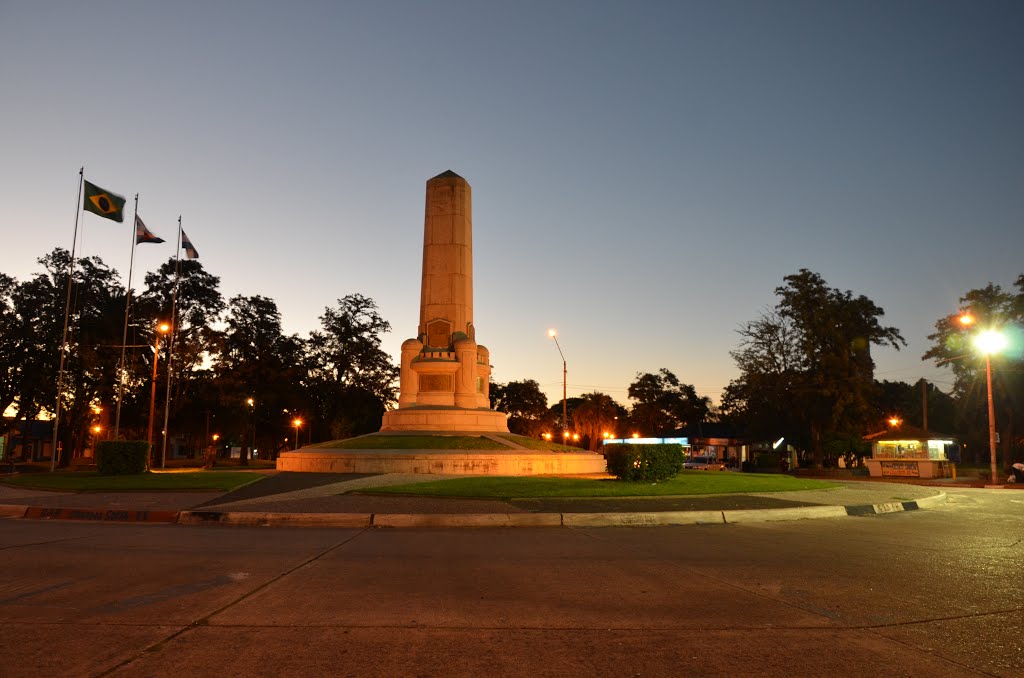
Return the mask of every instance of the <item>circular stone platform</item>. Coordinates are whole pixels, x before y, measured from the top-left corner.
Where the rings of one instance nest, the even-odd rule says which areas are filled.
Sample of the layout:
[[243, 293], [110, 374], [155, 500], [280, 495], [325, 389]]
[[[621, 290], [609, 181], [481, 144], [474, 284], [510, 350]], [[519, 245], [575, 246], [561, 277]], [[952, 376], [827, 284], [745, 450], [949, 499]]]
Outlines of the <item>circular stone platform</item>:
[[[504, 442], [509, 449], [462, 450], [430, 449], [347, 449], [312, 447], [281, 453], [277, 461], [277, 470], [299, 472], [354, 473], [410, 473], [425, 474], [519, 476], [553, 474], [561, 475], [602, 473], [606, 471], [606, 461], [602, 455], [584, 450], [577, 452], [541, 451], [522, 448], [512, 449], [513, 443]], [[462, 433], [473, 436], [473, 431]]]

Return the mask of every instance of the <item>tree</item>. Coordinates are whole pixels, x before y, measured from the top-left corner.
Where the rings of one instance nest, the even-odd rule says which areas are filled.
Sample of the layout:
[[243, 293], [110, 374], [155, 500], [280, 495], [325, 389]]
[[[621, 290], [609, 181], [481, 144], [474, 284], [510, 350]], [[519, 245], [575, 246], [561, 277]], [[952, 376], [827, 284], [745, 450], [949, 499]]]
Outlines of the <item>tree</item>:
[[723, 393], [720, 410], [722, 420], [743, 429], [749, 436], [764, 440], [784, 437], [792, 444], [805, 447], [808, 439], [798, 412], [791, 402], [801, 377], [799, 366], [801, 358], [794, 323], [770, 308], [763, 312], [759, 318], [745, 323], [737, 330], [741, 338], [739, 348], [730, 353], [740, 371], [740, 377], [730, 382]]
[[742, 341], [739, 350], [732, 354], [742, 375], [728, 387], [722, 399], [726, 416], [757, 423], [756, 429], [764, 427], [774, 415], [780, 415], [780, 425], [795, 429], [794, 437], [810, 447], [815, 466], [824, 466], [825, 434], [834, 439], [848, 439], [861, 435], [872, 416], [873, 376], [874, 364], [870, 354], [871, 345], [889, 345], [897, 350], [906, 343], [896, 328], [882, 326], [878, 320], [885, 312], [865, 296], [830, 288], [819, 274], [802, 268], [798, 273], [785, 276], [785, 285], [775, 288], [779, 300], [773, 310], [741, 328]]
[[601, 443], [605, 433], [610, 433], [614, 431], [620, 415], [624, 414], [624, 409], [609, 396], [598, 392], [594, 392], [582, 395], [572, 414], [573, 428], [584, 438], [588, 448], [592, 451], [596, 451]]
[[[191, 441], [202, 431], [204, 436], [208, 410], [217, 407], [212, 385], [215, 376], [209, 372], [209, 364], [219, 362], [224, 335], [215, 328], [225, 310], [225, 302], [219, 290], [220, 278], [207, 272], [198, 260], [170, 258], [155, 271], [145, 275], [146, 290], [133, 305], [128, 344], [135, 346], [149, 346], [154, 344], [157, 324], [171, 321], [172, 305], [174, 310], [173, 335], [161, 340], [160, 372], [157, 377], [158, 400], [165, 397], [168, 364], [171, 369], [171, 390], [170, 417], [173, 423], [172, 431], [184, 432]], [[123, 420], [139, 425], [147, 418], [149, 395], [145, 387], [151, 380], [153, 351], [131, 352], [127, 361], [127, 377], [135, 386], [126, 396]], [[204, 440], [199, 447], [203, 447], [209, 442]]]
[[[934, 343], [921, 359], [935, 361], [936, 365], [947, 365], [953, 370], [954, 382], [952, 394], [956, 404], [958, 430], [966, 432], [967, 447], [976, 464], [988, 456], [987, 382], [984, 356], [972, 346], [972, 340], [979, 328], [996, 328], [1015, 333], [1024, 321], [1024, 274], [1015, 281], [1018, 292], [1013, 294], [990, 282], [985, 287], [968, 291], [960, 300], [961, 306], [973, 316], [975, 323], [969, 327], [962, 324], [958, 313], [940, 318], [935, 325], [936, 331], [927, 338]], [[1020, 370], [1021, 344], [1017, 340], [1009, 351], [990, 356], [993, 385], [993, 401], [999, 427], [1002, 459], [1007, 463], [1022, 458], [1024, 443], [1017, 432], [1024, 429], [1024, 409], [1020, 404], [1024, 398], [1024, 379]]]
[[492, 384], [489, 390], [491, 407], [496, 410], [509, 414], [508, 425], [511, 432], [532, 437], [538, 436], [544, 428], [549, 428], [553, 424], [545, 418], [548, 411], [547, 398], [535, 380], [512, 381], [507, 384]]
[[[60, 465], [66, 466], [73, 456], [81, 454], [89, 438], [95, 408], [111, 405], [115, 389], [115, 375], [121, 341], [121, 323], [124, 295], [115, 275], [98, 257], [78, 258], [75, 262], [61, 392], [61, 409], [59, 423]], [[68, 272], [71, 256], [67, 250], [57, 248], [38, 260], [44, 270], [29, 280], [7, 287], [9, 307], [4, 321], [10, 334], [0, 341], [1, 350], [15, 361], [14, 369], [5, 371], [14, 394], [18, 421], [32, 421], [43, 411], [54, 412], [57, 395], [56, 385], [67, 295]]]
[[629, 398], [635, 401], [630, 414], [630, 419], [633, 426], [642, 430], [648, 435], [661, 436], [667, 435], [676, 430], [689, 426], [698, 426], [706, 420], [710, 411], [710, 398], [698, 396], [695, 389], [692, 385], [682, 383], [670, 370], [663, 368], [657, 374], [645, 373], [638, 373], [636, 379], [628, 388]]
[[[561, 399], [548, 408], [547, 413], [544, 418], [544, 423], [554, 429], [556, 429], [562, 421], [563, 409], [563, 405]], [[581, 397], [567, 397], [565, 403], [565, 410], [570, 424], [573, 420], [573, 415], [576, 407], [583, 402]], [[563, 439], [555, 441], [569, 443], [573, 441], [568, 437], [572, 434], [567, 427], [561, 431]]]
[[908, 423], [922, 427], [924, 410], [923, 399], [927, 397], [928, 430], [951, 435], [957, 428], [955, 402], [951, 395], [943, 392], [934, 385], [923, 380], [913, 384], [896, 381], [876, 381], [876, 391], [874, 421], [877, 430], [884, 429], [889, 418], [893, 416], [898, 416]]
[[390, 324], [381, 317], [373, 300], [358, 293], [339, 298], [336, 309], [328, 307], [320, 318], [322, 330], [312, 332], [306, 346], [307, 386], [309, 390], [315, 426], [322, 437], [343, 438], [379, 430], [384, 409], [397, 400], [396, 384], [400, 369], [381, 348], [382, 335], [390, 331]]
[[14, 403], [18, 388], [18, 383], [21, 377], [21, 362], [18, 358], [21, 348], [18, 319], [14, 304], [13, 296], [16, 288], [16, 280], [0, 272], [0, 415]]
[[[213, 327], [220, 319], [226, 305], [219, 290], [220, 278], [207, 272], [199, 261], [188, 259], [177, 261], [171, 258], [156, 271], [145, 275], [146, 291], [134, 307], [132, 332], [152, 344], [154, 327], [160, 322], [170, 322], [173, 305], [176, 318], [174, 325], [174, 381], [176, 398], [188, 393], [190, 379], [208, 360], [220, 351], [221, 334]], [[129, 341], [134, 345], [142, 341]]]
[[267, 297], [238, 295], [229, 300], [222, 350], [216, 365], [219, 386], [221, 410], [234, 416], [237, 425], [231, 433], [243, 449], [242, 464], [247, 463], [250, 446], [267, 448], [272, 455], [282, 447], [283, 439], [288, 436], [291, 418], [285, 415], [306, 402], [301, 386], [302, 341], [296, 336], [285, 336], [282, 331], [280, 313], [275, 302]]

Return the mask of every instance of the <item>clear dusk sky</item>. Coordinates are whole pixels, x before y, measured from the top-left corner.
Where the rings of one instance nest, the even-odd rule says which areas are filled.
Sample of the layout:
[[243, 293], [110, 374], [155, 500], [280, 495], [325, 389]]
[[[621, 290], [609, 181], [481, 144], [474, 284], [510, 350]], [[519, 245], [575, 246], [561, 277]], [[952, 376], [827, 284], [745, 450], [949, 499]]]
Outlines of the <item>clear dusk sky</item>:
[[[561, 397], [562, 363], [546, 330], [555, 326], [568, 363], [569, 396], [599, 389], [627, 405], [626, 389], [637, 373], [666, 368], [716, 401], [736, 371], [728, 352], [737, 346], [736, 327], [775, 303], [773, 289], [803, 266], [821, 274], [831, 286], [869, 296], [909, 341], [905, 350], [875, 349], [877, 378], [912, 382], [924, 376], [948, 389], [950, 375], [920, 360], [936, 319], [955, 310], [961, 294], [991, 281], [1010, 289], [1024, 266], [1024, 3], [1015, 1], [587, 1], [67, 2], [0, 0], [0, 270], [23, 280], [39, 269], [34, 260], [58, 246], [71, 247], [79, 166], [91, 182], [140, 201], [139, 212], [152, 231], [173, 243], [179, 213], [206, 269], [220, 277], [224, 296], [262, 294], [278, 301], [286, 332], [306, 335], [338, 297], [357, 292], [373, 298], [393, 328], [383, 346], [398, 360], [400, 345], [417, 327], [425, 180], [450, 168], [470, 181], [474, 202], [475, 319], [479, 340], [490, 348], [496, 382], [536, 378], [553, 404]], [[80, 226], [82, 249], [127, 275], [131, 228], [87, 214]], [[169, 244], [137, 247], [135, 282], [175, 253]]]

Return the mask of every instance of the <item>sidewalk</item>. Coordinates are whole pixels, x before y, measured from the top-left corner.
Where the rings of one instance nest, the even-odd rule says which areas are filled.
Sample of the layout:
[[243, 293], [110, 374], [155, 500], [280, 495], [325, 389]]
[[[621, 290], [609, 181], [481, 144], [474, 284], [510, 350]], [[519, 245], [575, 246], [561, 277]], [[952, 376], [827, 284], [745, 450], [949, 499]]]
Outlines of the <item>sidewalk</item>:
[[673, 497], [524, 499], [520, 500], [462, 499], [358, 494], [361, 488], [438, 480], [451, 476], [398, 474], [360, 475], [277, 473], [269, 478], [231, 492], [101, 492], [75, 493], [27, 490], [0, 485], [0, 518], [18, 518], [198, 524], [364, 527], [463, 526], [575, 526], [664, 525], [753, 522], [870, 515], [926, 508], [945, 502], [946, 494], [939, 488], [908, 484], [845, 482], [838, 488], [810, 491]]

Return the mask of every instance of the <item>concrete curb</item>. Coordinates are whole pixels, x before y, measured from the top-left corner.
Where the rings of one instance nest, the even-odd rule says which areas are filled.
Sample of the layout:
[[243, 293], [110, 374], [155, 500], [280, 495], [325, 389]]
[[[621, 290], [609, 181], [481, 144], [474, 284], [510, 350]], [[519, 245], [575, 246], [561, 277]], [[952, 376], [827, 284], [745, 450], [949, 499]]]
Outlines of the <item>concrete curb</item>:
[[0, 505], [0, 518], [20, 518], [24, 517], [28, 507], [17, 505]]
[[848, 515], [846, 507], [840, 506], [809, 506], [805, 507], [786, 508], [763, 510], [733, 510], [723, 511], [724, 522], [732, 524], [741, 523], [782, 521], [844, 517]]
[[947, 493], [941, 492], [937, 495], [910, 501], [884, 503], [880, 504], [844, 507], [848, 516], [857, 516], [878, 515], [890, 513], [927, 509], [947, 502], [948, 498]]
[[704, 524], [720, 524], [724, 522], [721, 511], [675, 511], [673, 512], [641, 512], [619, 513], [570, 513], [562, 514], [562, 524], [567, 527], [647, 526], [687, 525]]
[[56, 520], [68, 520], [100, 522], [114, 522], [177, 523], [179, 511], [156, 511], [136, 510], [73, 508], [50, 508], [29, 506], [25, 507], [24, 518], [33, 519]]
[[407, 528], [412, 527], [558, 527], [562, 525], [562, 514], [554, 513], [520, 513], [516, 514], [373, 514], [372, 519], [373, 527]]
[[371, 526], [373, 514], [339, 514], [239, 512], [196, 511], [181, 511], [178, 515], [177, 523], [184, 525], [217, 524], [245, 526], [288, 527], [345, 527], [362, 528]]
[[562, 527], [577, 528], [621, 526], [625, 527], [749, 523], [867, 516], [926, 509], [946, 503], [948, 498], [946, 493], [911, 501], [851, 506], [817, 506], [748, 510], [597, 513], [481, 513], [449, 514], [294, 513], [196, 511], [138, 511], [103, 509], [51, 508], [0, 504], [0, 518], [56, 520], [79, 520], [109, 522], [139, 522], [190, 525], [223, 525], [277, 527], [390, 528], [459, 527], [482, 528]]

